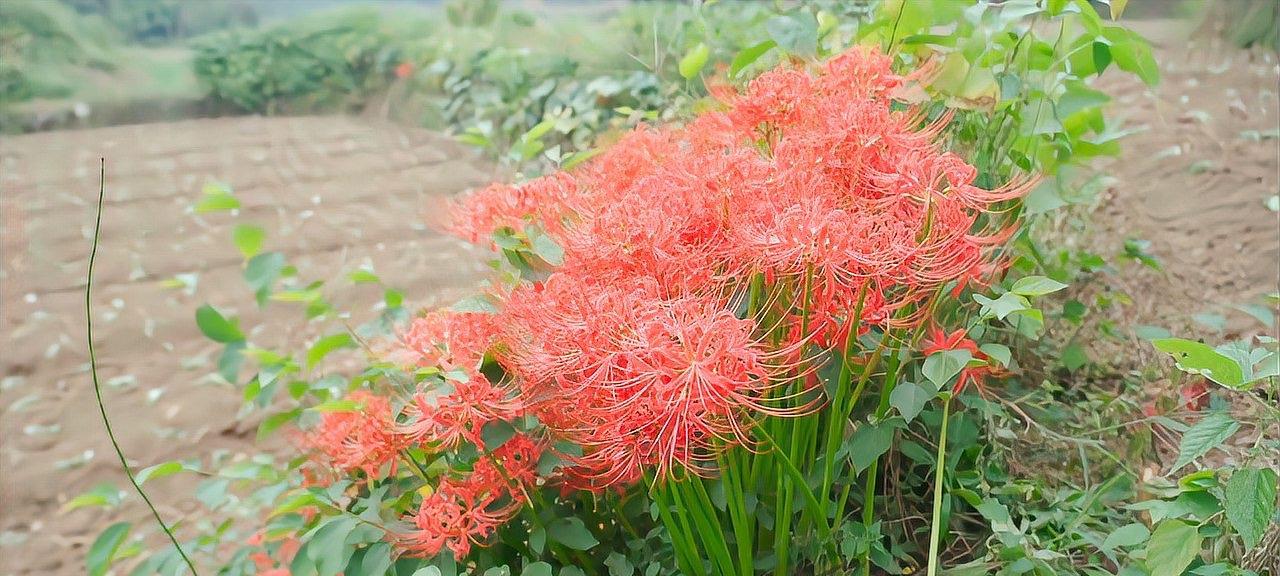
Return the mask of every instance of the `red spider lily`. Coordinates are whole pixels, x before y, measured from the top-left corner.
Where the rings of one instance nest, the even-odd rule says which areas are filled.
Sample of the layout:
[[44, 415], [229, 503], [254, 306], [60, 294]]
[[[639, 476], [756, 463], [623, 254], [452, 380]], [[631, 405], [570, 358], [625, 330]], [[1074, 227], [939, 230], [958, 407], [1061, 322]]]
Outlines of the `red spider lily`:
[[[961, 329], [948, 333], [937, 327], [933, 327], [922, 351], [925, 356], [938, 352], [953, 350], [967, 350], [974, 359], [987, 360], [987, 356], [979, 350], [977, 343], [968, 337], [965, 330]], [[985, 394], [984, 383], [984, 378], [992, 372], [990, 366], [965, 366], [960, 372], [951, 392], [958, 395], [965, 387], [971, 381], [980, 393]]]
[[451, 381], [453, 392], [437, 397], [423, 393], [417, 393], [405, 411], [413, 421], [399, 427], [398, 432], [411, 444], [430, 444], [434, 449], [455, 449], [465, 440], [483, 449], [482, 431], [484, 426], [492, 422], [509, 420], [517, 416], [521, 408], [521, 403], [511, 397], [511, 392], [503, 387], [495, 385], [485, 376], [478, 372], [468, 372], [465, 381]]
[[469, 478], [461, 481], [444, 480], [431, 495], [424, 498], [417, 512], [412, 518], [416, 531], [394, 535], [398, 547], [406, 554], [413, 556], [435, 556], [446, 546], [458, 558], [466, 557], [473, 544], [481, 543], [500, 526], [510, 520], [519, 509], [520, 502], [509, 498], [509, 492], [501, 485], [477, 482]]
[[[760, 418], [800, 416], [817, 410], [814, 348], [843, 348], [854, 329], [919, 327], [931, 314], [925, 303], [951, 282], [959, 291], [994, 274], [999, 248], [1014, 231], [1001, 217], [1002, 203], [1025, 194], [1034, 181], [1018, 181], [995, 191], [975, 187], [976, 170], [940, 145], [951, 116], [895, 107], [893, 99], [911, 79], [893, 73], [889, 57], [856, 47], [817, 67], [785, 65], [758, 77], [741, 94], [720, 83], [712, 91], [723, 107], [703, 113], [681, 128], [639, 127], [578, 168], [515, 185], [493, 185], [454, 202], [449, 230], [474, 243], [490, 244], [495, 232], [541, 230], [563, 248], [563, 263], [536, 282], [521, 282], [492, 298], [500, 311], [494, 315], [435, 311], [414, 321], [399, 338], [413, 365], [463, 370], [469, 377], [444, 395], [416, 394], [395, 431], [403, 445], [424, 444], [433, 450], [450, 450], [468, 441], [483, 451], [461, 480], [456, 472], [423, 502], [413, 519], [417, 530], [400, 537], [400, 548], [412, 554], [434, 554], [446, 547], [462, 557], [520, 509], [527, 489], [543, 484], [535, 464], [552, 439], [573, 441], [584, 450], [560, 474], [566, 486], [595, 490], [626, 486], [650, 474], [659, 480], [686, 473], [711, 474], [716, 457], [731, 446], [753, 447], [753, 427]], [[517, 436], [491, 451], [484, 451], [483, 426], [527, 414], [537, 417], [548, 437]], [[986, 358], [963, 330], [950, 333], [934, 327], [924, 352], [966, 349], [977, 359]], [[953, 391], [973, 383], [980, 390], [991, 367], [964, 367]], [[501, 365], [503, 377], [493, 382], [478, 370], [487, 353]]]
[[488, 350], [495, 342], [498, 331], [494, 316], [489, 314], [435, 310], [413, 320], [407, 329], [399, 334], [399, 342], [414, 364], [419, 366], [469, 370], [477, 368]]
[[332, 467], [345, 472], [360, 470], [369, 478], [378, 478], [386, 465], [393, 465], [404, 444], [399, 435], [395, 433], [393, 417], [388, 399], [364, 390], [358, 390], [348, 394], [347, 399], [357, 403], [357, 407], [350, 410], [327, 412], [323, 415], [320, 424], [302, 438], [303, 445], [317, 453]]

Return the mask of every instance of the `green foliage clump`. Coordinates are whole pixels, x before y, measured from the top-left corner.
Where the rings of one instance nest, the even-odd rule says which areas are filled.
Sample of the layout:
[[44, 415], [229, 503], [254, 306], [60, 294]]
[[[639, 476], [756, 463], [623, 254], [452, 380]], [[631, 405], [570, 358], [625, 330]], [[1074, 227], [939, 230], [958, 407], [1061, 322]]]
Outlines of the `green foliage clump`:
[[0, 104], [9, 104], [40, 97], [57, 97], [70, 93], [71, 88], [62, 77], [69, 68], [84, 66], [111, 71], [120, 39], [114, 30], [99, 18], [82, 16], [58, 3], [35, 0], [13, 0], [0, 3]]
[[413, 29], [420, 36], [425, 35], [428, 23], [422, 19], [405, 20], [383, 15], [373, 9], [354, 9], [318, 15], [292, 24], [256, 31], [228, 31], [198, 40], [195, 45], [194, 68], [197, 78], [209, 88], [211, 99], [248, 112], [273, 114], [356, 108], [387, 86], [410, 43], [397, 40]]

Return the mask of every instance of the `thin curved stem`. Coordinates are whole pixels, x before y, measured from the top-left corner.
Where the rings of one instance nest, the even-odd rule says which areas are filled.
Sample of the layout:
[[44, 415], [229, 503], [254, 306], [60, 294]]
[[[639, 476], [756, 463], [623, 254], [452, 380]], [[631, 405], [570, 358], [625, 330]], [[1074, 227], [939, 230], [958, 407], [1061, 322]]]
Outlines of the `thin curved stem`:
[[100, 190], [98, 199], [93, 241], [89, 258], [85, 292], [85, 312], [90, 370], [97, 403], [109, 439], [126, 475], [137, 492], [149, 508], [157, 523], [165, 533], [194, 576], [198, 576], [198, 572], [191, 560], [183, 550], [172, 531], [164, 521], [128, 466], [126, 458], [114, 434], [103, 400], [97, 369], [94, 345], [91, 300], [91, 293], [94, 265], [99, 242], [105, 191], [105, 158], [101, 158], [100, 171]]

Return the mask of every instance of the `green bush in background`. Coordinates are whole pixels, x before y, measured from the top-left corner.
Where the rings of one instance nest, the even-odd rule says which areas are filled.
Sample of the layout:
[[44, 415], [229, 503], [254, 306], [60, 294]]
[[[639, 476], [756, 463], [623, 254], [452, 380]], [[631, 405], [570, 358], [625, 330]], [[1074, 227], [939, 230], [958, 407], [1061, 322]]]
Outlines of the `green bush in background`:
[[62, 4], [37, 0], [7, 0], [0, 4], [0, 105], [38, 97], [55, 97], [70, 93], [70, 87], [62, 77], [65, 69], [75, 66], [86, 66], [102, 70], [114, 69], [120, 37], [115, 30], [101, 18], [81, 16]]

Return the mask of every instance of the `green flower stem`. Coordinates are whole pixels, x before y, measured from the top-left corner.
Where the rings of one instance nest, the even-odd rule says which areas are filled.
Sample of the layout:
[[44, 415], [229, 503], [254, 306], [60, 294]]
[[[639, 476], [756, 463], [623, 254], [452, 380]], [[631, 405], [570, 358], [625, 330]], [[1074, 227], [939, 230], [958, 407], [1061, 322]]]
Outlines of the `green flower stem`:
[[940, 434], [938, 443], [936, 467], [934, 481], [934, 492], [930, 539], [929, 562], [926, 576], [936, 576], [939, 562], [939, 548], [941, 531], [942, 501], [946, 448], [951, 398], [949, 395], [944, 402]]

